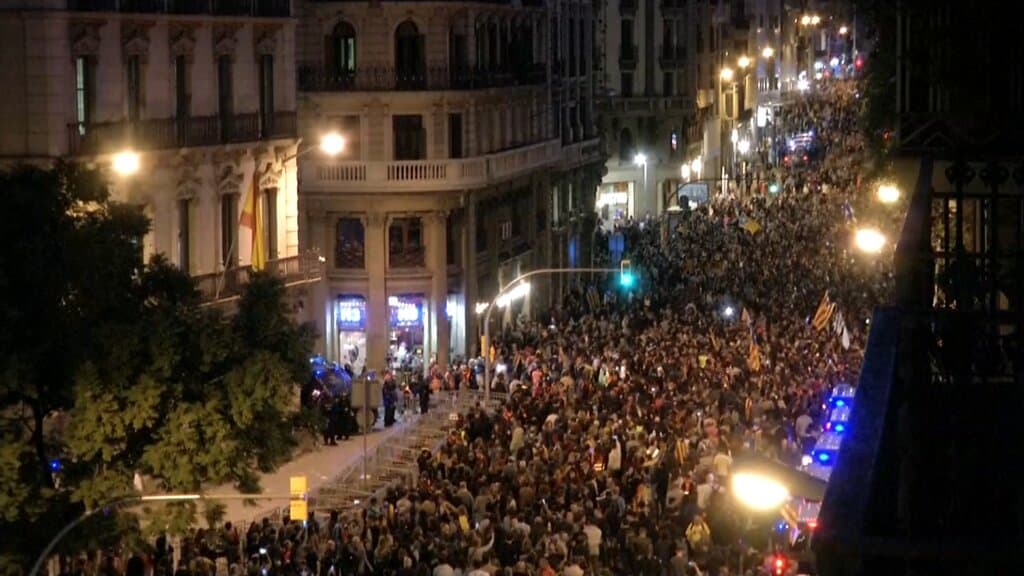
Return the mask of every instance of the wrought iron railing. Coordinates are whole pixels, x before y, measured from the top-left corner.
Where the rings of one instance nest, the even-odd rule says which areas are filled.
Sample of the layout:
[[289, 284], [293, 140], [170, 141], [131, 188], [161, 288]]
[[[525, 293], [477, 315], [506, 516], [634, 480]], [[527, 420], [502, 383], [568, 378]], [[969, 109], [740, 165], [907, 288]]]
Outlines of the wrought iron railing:
[[222, 116], [152, 119], [129, 122], [117, 122], [68, 125], [68, 149], [70, 155], [87, 155], [113, 152], [128, 147], [138, 150], [145, 150], [208, 146], [226, 143], [233, 143], [295, 137], [296, 131], [296, 118], [294, 112], [276, 112], [272, 116], [263, 118], [257, 113]]
[[159, 14], [163, 13], [226, 16], [275, 17], [291, 17], [291, 0], [67, 0], [67, 10], [72, 11], [138, 13]]
[[[195, 276], [193, 280], [204, 301], [214, 301], [232, 298], [241, 294], [253, 273], [252, 266], [235, 266], [219, 272]], [[282, 278], [286, 283], [311, 282], [319, 280], [322, 274], [322, 265], [319, 252], [310, 251], [299, 255], [269, 260], [265, 263], [264, 271]]]
[[408, 91], [431, 90], [463, 90], [543, 84], [546, 80], [546, 67], [539, 62], [517, 70], [495, 71], [465, 68], [458, 69], [441, 66], [431, 67], [420, 70], [404, 70], [390, 66], [366, 66], [350, 71], [328, 70], [319, 65], [307, 64], [299, 67], [298, 78], [299, 89], [303, 91]]

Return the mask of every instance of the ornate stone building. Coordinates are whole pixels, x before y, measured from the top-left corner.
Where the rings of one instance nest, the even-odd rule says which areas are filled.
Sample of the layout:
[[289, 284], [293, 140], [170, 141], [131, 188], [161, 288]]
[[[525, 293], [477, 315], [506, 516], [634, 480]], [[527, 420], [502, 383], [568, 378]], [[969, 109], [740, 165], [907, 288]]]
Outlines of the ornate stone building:
[[[593, 196], [604, 166], [593, 109], [593, 10], [590, 1], [512, 2], [353, 2], [305, 0], [297, 3], [300, 134], [308, 140], [336, 130], [346, 139], [345, 151], [336, 159], [310, 153], [301, 161], [299, 200], [301, 247], [320, 251], [326, 258], [326, 280], [314, 303], [327, 357], [373, 369], [404, 362], [410, 364], [475, 352], [479, 342], [478, 305], [494, 298], [501, 287], [523, 272], [543, 267], [583, 267], [589, 264], [593, 217]], [[521, 312], [543, 315], [570, 281], [560, 277], [538, 277], [529, 296], [505, 309], [505, 320]]]

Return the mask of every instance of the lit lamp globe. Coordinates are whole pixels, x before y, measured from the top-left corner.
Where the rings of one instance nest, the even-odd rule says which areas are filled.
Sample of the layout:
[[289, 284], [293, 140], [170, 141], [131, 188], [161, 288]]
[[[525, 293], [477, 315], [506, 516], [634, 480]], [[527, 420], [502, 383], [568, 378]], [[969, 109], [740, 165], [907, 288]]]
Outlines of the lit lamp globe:
[[742, 69], [745, 69], [750, 66], [751, 62], [749, 57], [745, 56], [741, 56], [737, 62], [738, 66]]
[[886, 243], [886, 239], [884, 235], [876, 229], [870, 228], [863, 228], [856, 231], [854, 239], [854, 243], [860, 251], [870, 254], [876, 254], [880, 252]]
[[686, 182], [690, 181], [691, 170], [689, 165], [684, 163], [680, 169], [681, 176], [683, 181]]
[[730, 68], [726, 67], [720, 71], [720, 79], [727, 82], [732, 80], [734, 75], [734, 71]]
[[774, 50], [772, 47], [768, 46], [763, 49], [761, 54], [763, 58], [768, 59], [772, 58], [774, 55]]
[[777, 509], [790, 499], [790, 492], [783, 484], [765, 475], [753, 473], [735, 473], [731, 481], [733, 495], [743, 504], [754, 511], [769, 511]]
[[702, 161], [700, 157], [696, 157], [691, 163], [690, 166], [691, 170], [694, 175], [699, 178], [702, 168]]
[[882, 203], [889, 204], [896, 203], [899, 199], [901, 194], [899, 189], [895, 186], [891, 184], [883, 184], [879, 186], [877, 193], [878, 198]]
[[140, 167], [140, 158], [139, 154], [133, 151], [123, 151], [114, 155], [112, 165], [115, 172], [123, 176], [129, 176], [137, 173]]
[[334, 132], [323, 135], [322, 139], [321, 137], [320, 148], [323, 153], [329, 156], [335, 156], [341, 153], [345, 147], [345, 139], [341, 134]]

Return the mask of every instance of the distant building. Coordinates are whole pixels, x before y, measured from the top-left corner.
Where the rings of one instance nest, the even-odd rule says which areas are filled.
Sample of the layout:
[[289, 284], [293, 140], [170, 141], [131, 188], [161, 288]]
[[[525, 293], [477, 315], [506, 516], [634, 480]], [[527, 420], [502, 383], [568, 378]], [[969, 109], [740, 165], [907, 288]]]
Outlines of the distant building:
[[[319, 251], [326, 257], [326, 280], [312, 303], [327, 357], [353, 363], [353, 367], [416, 366], [433, 358], [444, 365], [455, 354], [471, 354], [479, 348], [479, 306], [495, 297], [501, 287], [522, 273], [539, 268], [588, 266], [595, 194], [604, 160], [596, 129], [593, 90], [593, 9], [590, 1], [517, 2], [319, 2], [295, 1], [299, 24], [297, 48], [300, 132], [306, 140], [337, 130], [347, 143], [340, 158], [327, 158], [313, 151], [301, 159], [298, 221], [301, 247]], [[510, 319], [522, 311], [539, 315], [556, 304], [570, 278], [542, 276], [532, 279], [531, 295], [492, 316]]]
[[[49, 162], [61, 158], [97, 165], [110, 173], [114, 199], [139, 206], [152, 220], [152, 230], [142, 242], [144, 256], [163, 253], [172, 263], [200, 278], [200, 285], [207, 297], [230, 295], [244, 278], [251, 258], [252, 231], [238, 226], [243, 202], [249, 190], [257, 189], [268, 269], [296, 271], [299, 246], [297, 210], [294, 44], [295, 26], [288, 0], [172, 0], [162, 1], [68, 0], [6, 0], [0, 3], [0, 42], [5, 63], [0, 69], [0, 84], [5, 88], [0, 112], [0, 163]], [[121, 176], [110, 167], [121, 152], [137, 153], [138, 172]]]

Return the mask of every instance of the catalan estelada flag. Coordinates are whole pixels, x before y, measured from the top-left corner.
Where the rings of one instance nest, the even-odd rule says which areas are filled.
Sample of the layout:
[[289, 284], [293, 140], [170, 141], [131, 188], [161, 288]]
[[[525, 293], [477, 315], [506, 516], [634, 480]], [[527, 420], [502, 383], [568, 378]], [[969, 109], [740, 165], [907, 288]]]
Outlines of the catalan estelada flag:
[[836, 304], [830, 301], [828, 291], [826, 290], [812, 320], [812, 325], [815, 330], [821, 330], [826, 327], [836, 308]]

